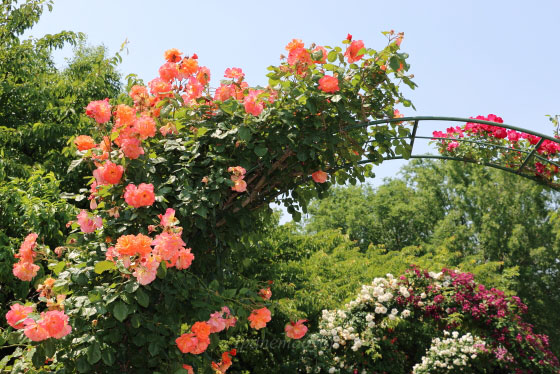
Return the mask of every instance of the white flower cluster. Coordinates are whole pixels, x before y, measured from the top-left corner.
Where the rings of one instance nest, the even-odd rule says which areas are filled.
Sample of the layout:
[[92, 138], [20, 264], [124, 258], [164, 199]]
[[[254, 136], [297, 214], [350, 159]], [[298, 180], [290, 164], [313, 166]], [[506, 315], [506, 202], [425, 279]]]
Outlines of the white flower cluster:
[[321, 320], [319, 326], [321, 327], [320, 331], [320, 335], [326, 338], [332, 342], [331, 348], [335, 350], [341, 346], [345, 346], [347, 343], [352, 342], [352, 350], [357, 351], [363, 344], [362, 340], [354, 327], [348, 319], [345, 311], [341, 310], [333, 311], [323, 310]]
[[[389, 320], [395, 320], [399, 315], [399, 311], [391, 306], [395, 306], [393, 300], [398, 293], [407, 299], [410, 295], [410, 290], [403, 286], [399, 286], [397, 279], [391, 274], [387, 274], [385, 278], [375, 278], [371, 285], [363, 285], [358, 297], [345, 306], [349, 310], [354, 311], [370, 305], [374, 307], [374, 312], [382, 317], [386, 315]], [[375, 315], [369, 313], [366, 317], [367, 326], [372, 329], [375, 325]], [[406, 309], [400, 313], [400, 317], [405, 318], [410, 317], [410, 311]], [[389, 314], [389, 307], [391, 310]]]
[[[330, 364], [322, 369], [329, 373], [338, 373], [351, 367], [340, 358], [345, 356], [347, 352], [356, 352], [362, 348], [375, 348], [377, 341], [373, 330], [387, 327], [387, 323], [397, 322], [399, 318], [403, 319], [411, 316], [411, 310], [405, 309], [399, 312], [395, 297], [400, 294], [405, 297], [410, 297], [410, 291], [405, 287], [400, 286], [397, 280], [391, 274], [387, 274], [386, 278], [375, 278], [371, 285], [363, 285], [357, 298], [345, 305], [344, 309], [331, 311], [323, 310], [319, 325], [320, 330], [318, 335], [309, 336], [310, 343], [317, 348], [317, 355]], [[307, 373], [323, 372], [316, 367], [307, 366]]]
[[474, 337], [469, 333], [459, 337], [459, 333], [455, 330], [452, 334], [445, 330], [444, 335], [447, 337], [443, 339], [437, 338], [432, 339], [432, 345], [426, 353], [421, 362], [413, 367], [413, 374], [454, 373], [468, 367], [470, 362], [476, 358], [485, 348], [485, 343], [479, 337]]

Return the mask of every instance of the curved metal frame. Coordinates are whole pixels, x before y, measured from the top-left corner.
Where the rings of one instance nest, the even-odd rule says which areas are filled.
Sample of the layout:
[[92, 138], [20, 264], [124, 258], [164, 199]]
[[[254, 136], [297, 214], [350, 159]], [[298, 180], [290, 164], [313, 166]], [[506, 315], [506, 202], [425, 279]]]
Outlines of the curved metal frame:
[[[530, 175], [522, 173], [529, 161], [533, 158], [560, 168], [560, 163], [555, 162], [539, 155], [537, 151], [544, 141], [547, 140], [560, 144], [560, 140], [553, 137], [529, 130], [505, 124], [488, 121], [469, 118], [428, 116], [418, 116], [414, 117], [405, 117], [377, 120], [365, 123], [350, 126], [344, 129], [349, 130], [396, 122], [408, 122], [413, 123], [413, 127], [411, 135], [406, 137], [398, 137], [392, 139], [410, 139], [410, 154], [409, 158], [420, 159], [424, 158], [429, 159], [441, 159], [474, 163], [506, 171], [539, 182], [555, 189], [560, 190], [560, 185], [537, 175]], [[446, 140], [450, 140], [449, 138], [429, 137], [416, 135], [418, 127], [421, 121], [428, 121], [467, 122], [497, 126], [525, 133], [539, 137], [540, 139], [529, 151], [506, 147], [498, 144], [459, 138], [452, 141], [470, 143], [502, 150], [509, 152], [523, 153], [527, 154], [518, 169], [513, 169], [496, 163], [465, 158], [448, 156], [424, 154], [426, 155], [412, 155], [415, 139]], [[385, 157], [384, 160], [406, 159], [401, 156], [395, 156], [393, 157]], [[368, 160], [358, 162], [361, 164], [371, 163]]]

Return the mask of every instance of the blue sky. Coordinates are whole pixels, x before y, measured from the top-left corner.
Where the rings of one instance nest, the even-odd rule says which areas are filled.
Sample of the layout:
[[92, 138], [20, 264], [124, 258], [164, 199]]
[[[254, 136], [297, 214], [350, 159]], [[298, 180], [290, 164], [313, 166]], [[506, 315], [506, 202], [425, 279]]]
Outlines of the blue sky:
[[[46, 12], [31, 33], [35, 37], [63, 29], [84, 32], [92, 45], [104, 44], [112, 54], [116, 52], [125, 39], [129, 41], [128, 50], [120, 69], [123, 74], [136, 73], [147, 82], [156, 76], [165, 50], [174, 47], [187, 54], [198, 53], [200, 63], [209, 67], [213, 74], [212, 80], [216, 85], [227, 67], [243, 67], [250, 85], [266, 85], [266, 66], [277, 64], [285, 46], [293, 37], [323, 45], [339, 45], [349, 32], [357, 39], [363, 39], [367, 47], [382, 48], [386, 42], [380, 31], [392, 29], [406, 33], [401, 49], [410, 54], [411, 70], [419, 87], [408, 94], [418, 111], [400, 110], [407, 115], [443, 115], [465, 117], [494, 113], [500, 116], [509, 124], [549, 134], [553, 131], [545, 115], [560, 113], [559, 100], [560, 76], [557, 65], [560, 61], [558, 17], [560, 13], [560, 1], [477, 0], [473, 1], [351, 1], [219, 1], [215, 0], [197, 1], [55, 0], [52, 13]], [[383, 177], [393, 176], [400, 163], [393, 161], [378, 168], [375, 184]], [[57, 54], [60, 63], [71, 51]]]

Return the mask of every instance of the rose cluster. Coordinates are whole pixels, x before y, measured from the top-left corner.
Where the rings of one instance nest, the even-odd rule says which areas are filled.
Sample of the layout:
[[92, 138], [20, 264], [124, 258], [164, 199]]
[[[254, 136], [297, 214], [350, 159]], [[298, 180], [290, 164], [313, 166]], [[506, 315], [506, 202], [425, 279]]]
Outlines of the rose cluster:
[[[161, 262], [165, 262], [166, 268], [175, 268], [179, 270], [183, 270], [189, 268], [194, 258], [190, 248], [185, 248], [186, 244], [181, 238], [182, 232], [182, 228], [178, 225], [178, 221], [175, 217], [175, 209], [168, 208], [165, 214], [160, 216], [160, 223], [158, 227], [163, 231], [153, 239], [148, 236], [143, 234], [131, 235], [124, 235], [118, 238], [115, 246], [107, 248], [106, 259], [114, 262], [118, 261], [129, 271], [134, 275], [140, 284], [146, 285], [152, 282], [156, 277], [157, 271]], [[150, 231], [154, 231], [158, 228], [152, 226]]]
[[39, 266], [33, 263], [34, 259], [37, 255], [34, 249], [36, 245], [36, 240], [38, 236], [36, 233], [31, 233], [26, 237], [24, 241], [21, 245], [19, 251], [19, 252], [14, 256], [20, 260], [13, 265], [13, 274], [18, 278], [23, 281], [31, 281], [36, 275], [39, 269]]
[[[461, 156], [469, 158], [479, 158], [483, 157], [487, 159], [497, 157], [508, 167], [519, 168], [527, 154], [538, 144], [536, 160], [524, 166], [536, 175], [550, 179], [559, 173], [560, 169], [550, 161], [556, 161], [560, 155], [560, 143], [547, 139], [543, 140], [538, 136], [494, 125], [469, 122], [462, 126], [450, 127], [443, 131], [434, 131], [433, 136], [440, 153], [453, 156]], [[493, 114], [486, 116], [471, 117], [472, 119], [503, 123], [503, 119]], [[493, 144], [510, 150], [499, 151], [499, 148], [492, 148]], [[502, 153], [491, 154], [490, 149]], [[464, 139], [469, 142], [460, 141]]]

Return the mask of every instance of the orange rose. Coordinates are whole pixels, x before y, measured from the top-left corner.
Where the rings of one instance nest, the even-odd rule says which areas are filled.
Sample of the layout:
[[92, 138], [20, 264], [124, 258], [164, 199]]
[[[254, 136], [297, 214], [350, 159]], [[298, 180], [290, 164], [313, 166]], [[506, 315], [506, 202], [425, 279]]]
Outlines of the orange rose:
[[312, 174], [312, 179], [317, 183], [325, 183], [328, 177], [328, 175], [326, 172], [319, 170]]

